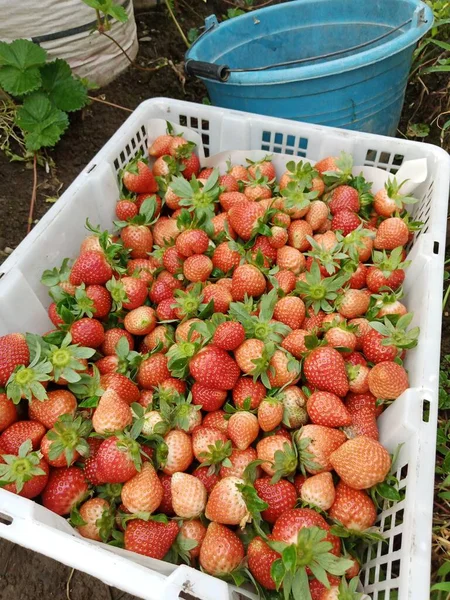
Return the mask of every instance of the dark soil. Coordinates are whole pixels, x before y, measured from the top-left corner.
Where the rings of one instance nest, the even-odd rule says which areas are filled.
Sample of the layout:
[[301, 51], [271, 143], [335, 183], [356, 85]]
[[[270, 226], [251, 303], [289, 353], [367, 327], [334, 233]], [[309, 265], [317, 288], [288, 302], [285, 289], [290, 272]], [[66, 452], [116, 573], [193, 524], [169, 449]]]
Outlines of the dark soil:
[[[173, 61], [175, 69], [169, 67], [150, 73], [130, 68], [110, 85], [90, 95], [132, 110], [147, 98], [163, 96], [201, 102], [205, 95], [204, 85], [192, 80], [183, 81], [182, 66], [185, 47], [174, 25], [162, 7], [137, 14], [138, 36], [152, 39], [141, 42], [138, 63], [145, 68], [154, 58], [167, 57]], [[83, 600], [133, 600], [131, 596], [110, 588], [98, 580], [80, 572], [73, 572], [68, 596], [65, 587], [71, 573], [71, 569], [47, 558], [0, 539], [0, 600], [33, 600], [40, 598]], [[58, 145], [49, 155], [55, 165], [47, 175], [43, 167], [38, 170], [39, 183], [34, 218], [39, 220], [52, 205], [46, 199], [58, 197], [130, 114], [126, 111], [95, 101], [88, 108], [72, 116], [70, 127]], [[0, 153], [0, 263], [25, 237], [32, 186], [32, 166], [19, 162], [10, 162], [4, 154]], [[416, 123], [432, 121], [430, 115], [439, 114], [444, 99], [438, 83], [427, 95], [418, 83], [408, 88], [400, 130], [406, 132], [408, 122]], [[185, 17], [182, 24], [184, 30], [201, 25], [203, 17], [214, 12], [218, 15], [224, 14], [229, 6], [224, 0], [209, 0], [207, 6], [201, 1], [180, 0], [180, 7]], [[450, 317], [444, 315], [442, 351], [450, 354]], [[434, 127], [428, 141], [439, 144], [439, 131]]]

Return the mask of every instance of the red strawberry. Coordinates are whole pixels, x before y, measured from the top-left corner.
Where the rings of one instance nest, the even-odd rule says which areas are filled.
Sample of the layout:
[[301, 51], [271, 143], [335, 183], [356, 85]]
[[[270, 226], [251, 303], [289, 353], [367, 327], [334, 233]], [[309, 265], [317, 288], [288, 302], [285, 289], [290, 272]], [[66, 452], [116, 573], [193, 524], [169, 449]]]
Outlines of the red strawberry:
[[195, 255], [188, 257], [183, 264], [183, 273], [186, 278], [187, 279], [192, 282], [203, 282], [208, 279], [213, 269], [213, 264], [210, 258], [203, 254], [195, 254]]
[[172, 504], [171, 483], [172, 475], [167, 474], [163, 473], [159, 473], [158, 475], [163, 491], [162, 499], [160, 504], [157, 510], [169, 516], [174, 516], [173, 506]]
[[396, 358], [398, 351], [396, 347], [392, 345], [383, 345], [382, 342], [385, 337], [374, 329], [370, 329], [364, 336], [362, 340], [362, 349], [366, 359], [373, 363], [380, 363], [386, 361], [392, 361]]
[[213, 522], [209, 524], [207, 531], [200, 550], [199, 562], [203, 570], [212, 575], [217, 576], [222, 576], [230, 573], [238, 567], [244, 558], [244, 547], [241, 541], [236, 534], [227, 527], [218, 523]]
[[248, 168], [248, 172], [252, 178], [267, 177], [269, 182], [273, 180], [276, 176], [276, 172], [274, 166], [270, 160], [263, 159], [262, 161], [252, 162], [248, 161], [250, 164]]
[[257, 417], [252, 413], [245, 411], [238, 411], [230, 417], [228, 424], [227, 435], [236, 447], [241, 450], [246, 450], [257, 437], [259, 433], [259, 425]]
[[125, 549], [155, 559], [162, 560], [169, 551], [177, 536], [179, 531], [179, 527], [176, 521], [170, 521], [166, 523], [154, 521], [144, 521], [139, 519], [135, 519], [128, 522], [125, 532], [124, 541], [124, 545]]
[[295, 329], [284, 338], [281, 344], [281, 346], [296, 358], [299, 359], [303, 358], [303, 354], [308, 350], [305, 343], [305, 337], [311, 334], [310, 332], [303, 329]]
[[94, 285], [92, 284], [104, 285], [112, 276], [112, 269], [107, 261], [103, 252], [95, 251], [86, 251], [78, 257], [72, 267], [69, 279], [72, 284], [77, 286], [83, 283], [86, 285]]
[[132, 310], [125, 316], [124, 323], [125, 328], [131, 333], [135, 335], [147, 335], [156, 327], [156, 313], [150, 306], [141, 306]]
[[226, 390], [213, 389], [205, 386], [197, 382], [195, 382], [192, 387], [191, 391], [194, 405], [200, 405], [204, 411], [216, 411], [222, 407], [226, 400], [227, 394]]
[[171, 374], [168, 368], [168, 359], [163, 353], [156, 353], [143, 361], [139, 368], [136, 379], [139, 386], [145, 389], [152, 389], [153, 387], [158, 385], [171, 376]]
[[127, 509], [132, 513], [145, 512], [152, 513], [159, 507], [163, 497], [163, 488], [154, 468], [151, 463], [147, 462], [142, 465], [141, 471], [135, 475], [124, 484], [121, 493], [122, 502]]
[[330, 517], [338, 521], [345, 527], [351, 530], [364, 531], [375, 524], [377, 513], [374, 503], [365, 491], [353, 489], [348, 486], [341, 480], [336, 487], [335, 500], [329, 511]]
[[369, 308], [370, 298], [370, 294], [367, 294], [366, 291], [358, 289], [348, 289], [339, 297], [338, 306], [339, 313], [344, 317], [348, 319], [352, 319], [363, 316]]
[[285, 228], [278, 226], [273, 226], [271, 229], [271, 235], [268, 239], [270, 246], [275, 249], [278, 249], [282, 247], [286, 244], [288, 240], [288, 236], [287, 231]]
[[402, 219], [397, 217], [390, 217], [380, 223], [376, 235], [374, 242], [374, 247], [379, 250], [393, 250], [398, 247], [407, 244], [409, 237], [409, 232], [408, 227]]
[[95, 456], [97, 463], [97, 476], [100, 481], [104, 483], [124, 483], [133, 477], [137, 472], [134, 460], [139, 452], [139, 446], [135, 441], [123, 436], [113, 436], [105, 439], [99, 448]]
[[103, 325], [98, 320], [90, 318], [82, 318], [72, 324], [70, 328], [70, 332], [72, 337], [72, 343], [91, 348], [97, 348], [103, 344], [105, 337]]
[[273, 316], [273, 318], [287, 325], [292, 329], [300, 329], [305, 317], [305, 307], [304, 303], [300, 298], [292, 296], [286, 296], [283, 298], [279, 299], [275, 305]]
[[47, 484], [49, 473], [49, 467], [46, 461], [36, 452], [32, 452], [32, 447], [31, 440], [28, 440], [21, 445], [18, 456], [8, 454], [3, 447], [0, 447], [0, 475], [3, 489], [26, 498], [31, 499], [41, 494]]
[[129, 404], [139, 401], [140, 396], [140, 392], [137, 386], [127, 377], [119, 373], [112, 373], [112, 374], [101, 375], [100, 384], [103, 390], [112, 389], [124, 400]]
[[337, 556], [341, 554], [341, 544], [340, 539], [328, 532], [330, 528], [324, 518], [315, 511], [307, 508], [299, 508], [285, 511], [277, 520], [272, 531], [272, 536], [274, 540], [284, 542], [290, 544], [296, 544], [298, 535], [302, 528], [317, 527], [327, 532], [324, 541], [330, 542], [332, 545], [331, 553]]
[[403, 284], [405, 277], [405, 271], [402, 269], [396, 269], [384, 272], [377, 266], [372, 266], [368, 269], [367, 280], [367, 287], [374, 293], [379, 293], [382, 287], [387, 287], [395, 291]]
[[6, 394], [0, 393], [0, 433], [2, 432], [15, 422], [18, 418], [17, 408], [11, 400], [7, 398]]
[[247, 521], [249, 516], [247, 507], [242, 494], [238, 486], [244, 484], [244, 480], [233, 476], [229, 476], [222, 479], [215, 485], [210, 494], [205, 509], [205, 517], [211, 521], [227, 525], [236, 525], [241, 524], [242, 527]]
[[175, 472], [183, 472], [187, 470], [191, 464], [194, 458], [193, 449], [193, 444], [194, 438], [183, 431], [177, 430], [172, 430], [165, 436], [164, 440], [168, 448], [168, 454], [164, 465], [163, 472], [172, 476]]
[[227, 351], [234, 351], [245, 339], [245, 331], [243, 326], [237, 322], [227, 321], [218, 325], [212, 341], [215, 346]]
[[260, 253], [264, 259], [264, 266], [268, 267], [273, 264], [276, 260], [277, 256], [277, 249], [271, 246], [269, 237], [258, 235], [253, 245], [250, 250], [252, 257], [255, 261]]
[[164, 155], [168, 155], [173, 142], [173, 136], [168, 134], [164, 134], [157, 137], [149, 147], [148, 152], [150, 156], [158, 158]]
[[327, 391], [343, 397], [347, 394], [349, 388], [344, 359], [338, 351], [330, 347], [319, 347], [311, 351], [311, 352], [305, 359], [303, 367], [305, 376], [310, 385], [323, 391]]
[[164, 252], [162, 260], [164, 267], [169, 273], [174, 274], [181, 272], [184, 258], [182, 254], [180, 254], [175, 246], [169, 246]]
[[[203, 293], [203, 304], [209, 304], [212, 300], [213, 304], [213, 311], [217, 313], [227, 313], [230, 305], [233, 299], [230, 291], [226, 287], [222, 285], [213, 284], [209, 284], [205, 286]], [[224, 323], [221, 325], [227, 324], [231, 324], [229, 323]]]
[[348, 209], [344, 209], [336, 213], [333, 217], [331, 224], [331, 228], [334, 232], [338, 230], [342, 231], [343, 235], [346, 236], [359, 227], [361, 223], [361, 221], [357, 214]]
[[16, 366], [23, 365], [27, 366], [29, 364], [30, 358], [29, 350], [24, 335], [19, 333], [13, 333], [0, 337], [0, 387], [4, 387]]
[[284, 430], [288, 437], [281, 436], [281, 430], [278, 434], [266, 437], [262, 439], [257, 443], [256, 447], [258, 459], [264, 461], [261, 465], [261, 469], [270, 476], [276, 475], [276, 479], [292, 475], [296, 471], [297, 463], [297, 458], [293, 449], [289, 433]]
[[352, 423], [352, 418], [339, 396], [329, 392], [317, 390], [311, 394], [307, 402], [307, 411], [312, 423], [329, 427], [343, 427]]
[[214, 471], [210, 472], [210, 466], [206, 466], [204, 467], [198, 467], [194, 472], [193, 470], [193, 475], [199, 479], [204, 485], [209, 495], [213, 488], [220, 479], [219, 475], [217, 475]]
[[383, 411], [383, 405], [377, 406], [376, 399], [369, 391], [368, 393], [360, 394], [348, 393], [346, 400], [346, 404], [347, 408], [352, 415], [365, 408], [370, 408], [377, 418]]
[[269, 505], [261, 514], [262, 518], [271, 524], [274, 524], [280, 515], [284, 512], [294, 507], [297, 501], [297, 493], [294, 485], [285, 479], [281, 479], [277, 482], [272, 484], [269, 476], [255, 480], [254, 486], [260, 498]]
[[34, 398], [29, 404], [29, 418], [34, 421], [38, 421], [44, 425], [47, 429], [52, 429], [60, 416], [65, 414], [74, 415], [77, 408], [77, 402], [75, 396], [67, 390], [63, 389], [47, 392], [47, 399], [40, 401]]
[[250, 463], [257, 459], [257, 454], [255, 449], [251, 446], [244, 450], [240, 450], [234, 447], [229, 457], [232, 466], [222, 466], [220, 469], [220, 478], [232, 476], [243, 479], [245, 470]]
[[244, 300], [245, 296], [257, 297], [263, 294], [266, 288], [266, 280], [264, 276], [256, 266], [249, 264], [245, 264], [237, 267], [234, 271], [232, 279], [232, 295], [234, 301], [240, 301]]
[[276, 585], [271, 576], [271, 569], [273, 562], [280, 558], [280, 554], [273, 550], [269, 546], [261, 537], [258, 536], [253, 538], [247, 549], [247, 558], [249, 570], [258, 583], [266, 589], [272, 590], [276, 590]]
[[392, 361], [378, 362], [370, 371], [368, 378], [368, 384], [371, 394], [378, 398], [394, 400], [404, 392], [409, 386], [408, 377], [404, 367]]
[[189, 474], [179, 472], [172, 475], [171, 486], [172, 502], [174, 511], [177, 516], [188, 519], [200, 516], [203, 512], [205, 508], [207, 497], [207, 492], [206, 488], [199, 478]]
[[247, 197], [242, 193], [237, 190], [229, 191], [221, 193], [219, 197], [219, 201], [221, 206], [223, 210], [228, 212], [232, 207], [240, 203], [247, 203], [248, 201]]
[[199, 383], [207, 387], [214, 389], [231, 390], [235, 385], [240, 374], [240, 370], [235, 361], [231, 358], [227, 352], [210, 344], [204, 348], [190, 361], [189, 366], [191, 376]]
[[53, 302], [49, 305], [48, 310], [48, 314], [49, 318], [53, 324], [54, 326], [58, 328], [59, 326], [64, 324], [64, 321], [60, 316], [58, 312], [57, 306], [55, 302]]
[[277, 259], [276, 263], [280, 270], [289, 270], [297, 275], [304, 271], [306, 262], [305, 256], [301, 252], [295, 248], [290, 246], [285, 246], [278, 249], [277, 252]]
[[331, 454], [330, 459], [333, 468], [344, 482], [350, 487], [354, 489], [367, 489], [384, 480], [391, 467], [391, 459], [387, 451], [380, 443], [373, 439], [365, 436], [359, 436], [346, 442]]
[[347, 439], [343, 431], [319, 425], [307, 424], [294, 435], [296, 444], [299, 451], [299, 464], [308, 472], [314, 474], [324, 471], [331, 471], [333, 468], [330, 461], [330, 455], [342, 445]]
[[252, 410], [257, 408], [266, 395], [266, 388], [260, 381], [253, 381], [253, 379], [249, 377], [240, 377], [233, 389], [233, 401], [236, 407], [241, 409], [244, 408], [245, 402], [249, 403], [248, 410]]
[[131, 200], [125, 200], [119, 200], [116, 205], [116, 215], [119, 220], [123, 221], [127, 221], [135, 217], [139, 212], [137, 204]]
[[188, 521], [184, 521], [180, 528], [180, 533], [178, 537], [187, 540], [192, 540], [198, 544], [187, 552], [192, 560], [199, 556], [202, 543], [206, 534], [206, 528], [200, 520], [201, 519], [193, 519]]
[[355, 289], [361, 289], [367, 286], [366, 284], [368, 269], [361, 261], [356, 266], [355, 270], [352, 273], [349, 282], [350, 288]]
[[219, 409], [214, 411], [208, 412], [204, 417], [202, 423], [205, 427], [211, 427], [217, 429], [219, 429], [222, 433], [227, 434], [228, 424], [228, 420], [224, 417], [226, 417], [226, 413], [222, 410]]
[[88, 494], [88, 486], [84, 476], [83, 470], [77, 467], [70, 467], [68, 468], [54, 469], [50, 474], [48, 482], [46, 487], [42, 494], [42, 500], [45, 507], [59, 515], [63, 516], [69, 514], [74, 506], [75, 506]]
[[310, 243], [307, 239], [307, 237], [311, 237], [313, 234], [313, 230], [311, 226], [308, 222], [303, 220], [297, 219], [292, 222], [288, 229], [288, 241], [289, 245], [298, 250], [302, 252], [307, 251], [310, 247]]
[[236, 178], [229, 174], [225, 174], [220, 176], [218, 182], [220, 187], [224, 189], [226, 193], [227, 192], [236, 192], [239, 190], [239, 186], [238, 182]]
[[257, 416], [259, 425], [262, 430], [266, 432], [272, 431], [283, 421], [284, 407], [283, 402], [276, 398], [267, 397], [259, 404]]
[[110, 507], [109, 503], [104, 499], [98, 497], [89, 499], [81, 505], [79, 511], [81, 518], [86, 524], [77, 526], [77, 530], [83, 537], [97, 541], [104, 541], [101, 536], [106, 534], [108, 537], [113, 524], [109, 522], [110, 528], [107, 533], [102, 530], [104, 526], [108, 527], [108, 521], [104, 514], [108, 514]]
[[139, 193], [153, 193], [158, 190], [158, 186], [152, 172], [146, 163], [141, 160], [134, 159], [127, 165], [123, 174], [123, 184], [130, 192]]
[[22, 444], [28, 440], [31, 440], [33, 450], [38, 450], [42, 439], [46, 432], [45, 426], [39, 422], [31, 420], [27, 421], [18, 421], [9, 426], [0, 436], [0, 444], [5, 453], [17, 455]]
[[182, 174], [184, 178], [190, 180], [193, 175], [198, 176], [200, 169], [200, 161], [198, 157], [195, 153], [191, 152], [188, 156], [183, 157], [180, 161], [184, 168]]
[[112, 303], [110, 294], [106, 288], [102, 286], [98, 285], [91, 285], [86, 288], [86, 295], [93, 303], [92, 313], [95, 317], [99, 319], [103, 318], [107, 316], [111, 310]]
[[307, 503], [315, 506], [326, 512], [333, 504], [335, 497], [335, 490], [333, 482], [333, 478], [330, 472], [323, 472], [308, 478], [303, 482], [300, 495], [302, 500]]
[[[226, 455], [226, 453], [218, 452], [218, 449], [223, 449], [228, 440], [227, 435], [222, 431], [215, 427], [202, 425], [194, 430], [192, 436], [192, 447], [195, 458], [201, 463], [214, 464], [214, 462], [221, 462]], [[217, 458], [217, 461], [213, 460]]]
[[116, 346], [122, 337], [125, 337], [128, 342], [129, 350], [134, 350], [134, 339], [132, 335], [124, 329], [116, 328], [112, 328], [105, 331], [104, 336], [104, 340], [101, 346], [100, 350], [105, 356], [112, 355], [116, 355]]
[[241, 257], [240, 253], [235, 250], [231, 249], [228, 242], [223, 242], [217, 246], [214, 251], [212, 257], [213, 266], [217, 269], [219, 269], [225, 273], [229, 272], [240, 264]]
[[145, 225], [130, 224], [122, 229], [121, 234], [121, 238], [124, 246], [130, 250], [130, 256], [135, 259], [141, 258], [146, 259], [148, 258], [148, 254], [152, 251], [153, 245], [153, 237], [151, 229]]
[[329, 206], [332, 216], [343, 210], [348, 210], [357, 213], [360, 208], [360, 201], [358, 191], [354, 188], [347, 185], [340, 185], [333, 190], [330, 196]]
[[265, 212], [264, 207], [255, 202], [246, 201], [248, 202], [240, 202], [232, 206], [228, 212], [230, 224], [235, 232], [245, 241], [250, 240], [258, 225], [258, 221], [262, 218]]
[[198, 229], [189, 229], [180, 233], [176, 240], [175, 246], [179, 254], [180, 254], [184, 257], [189, 257], [195, 254], [203, 254], [208, 249], [209, 243], [209, 238], [205, 231]]
[[338, 577], [331, 575], [327, 574], [327, 578], [331, 587], [327, 588], [323, 583], [316, 579], [309, 579], [309, 587], [312, 600], [334, 600], [339, 597], [335, 595], [339, 593], [338, 587], [341, 581]]

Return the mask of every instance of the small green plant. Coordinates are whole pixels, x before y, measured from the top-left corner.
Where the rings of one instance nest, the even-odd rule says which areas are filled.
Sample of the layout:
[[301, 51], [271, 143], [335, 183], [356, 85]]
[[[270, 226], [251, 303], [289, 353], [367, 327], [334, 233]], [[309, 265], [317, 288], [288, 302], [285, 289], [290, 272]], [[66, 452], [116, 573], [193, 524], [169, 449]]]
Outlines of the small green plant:
[[81, 0], [87, 5], [95, 10], [97, 18], [97, 29], [100, 31], [107, 31], [111, 29], [110, 18], [114, 19], [122, 23], [128, 22], [128, 16], [123, 6], [122, 6], [113, 0]]

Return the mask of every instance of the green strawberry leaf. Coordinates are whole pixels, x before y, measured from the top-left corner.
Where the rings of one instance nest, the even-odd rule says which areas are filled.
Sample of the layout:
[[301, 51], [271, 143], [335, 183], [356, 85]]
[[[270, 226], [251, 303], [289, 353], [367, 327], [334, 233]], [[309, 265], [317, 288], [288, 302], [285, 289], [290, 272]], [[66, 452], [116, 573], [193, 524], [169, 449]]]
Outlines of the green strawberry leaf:
[[43, 93], [35, 92], [25, 98], [22, 106], [17, 110], [16, 123], [25, 133], [25, 141], [27, 149], [33, 153], [44, 147], [54, 146], [59, 140], [62, 134], [67, 128], [69, 124], [67, 115], [62, 111], [53, 106], [50, 101]]
[[75, 78], [72, 74], [71, 68], [65, 60], [57, 59], [41, 67], [42, 87], [55, 107], [63, 111], [73, 111], [78, 110], [85, 106], [88, 100], [86, 88], [80, 80]]
[[0, 86], [7, 92], [15, 96], [21, 96], [29, 93], [39, 88], [41, 84], [41, 74], [39, 68], [45, 64], [47, 54], [46, 51], [36, 44], [26, 39], [17, 39], [10, 43], [0, 42]]

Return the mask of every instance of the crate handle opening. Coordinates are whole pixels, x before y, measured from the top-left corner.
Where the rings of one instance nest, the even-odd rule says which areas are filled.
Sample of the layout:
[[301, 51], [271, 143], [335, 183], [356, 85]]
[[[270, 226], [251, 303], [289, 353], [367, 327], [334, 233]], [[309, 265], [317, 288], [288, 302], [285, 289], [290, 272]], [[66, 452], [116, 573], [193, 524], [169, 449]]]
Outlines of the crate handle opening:
[[0, 523], [1, 525], [10, 526], [13, 522], [13, 518], [6, 514], [0, 512]]

